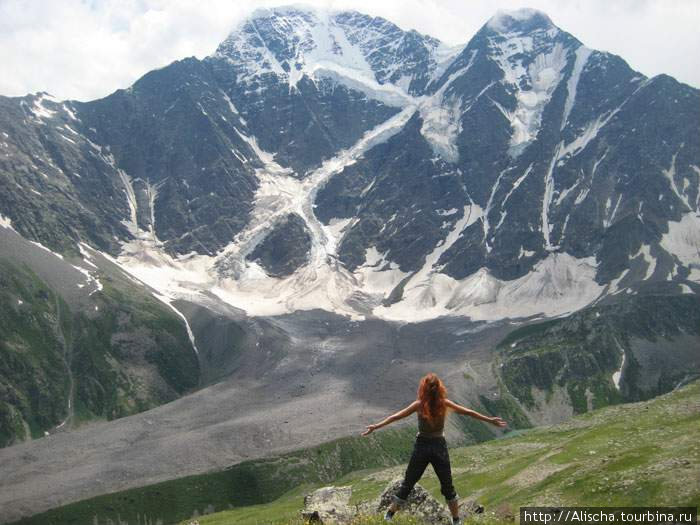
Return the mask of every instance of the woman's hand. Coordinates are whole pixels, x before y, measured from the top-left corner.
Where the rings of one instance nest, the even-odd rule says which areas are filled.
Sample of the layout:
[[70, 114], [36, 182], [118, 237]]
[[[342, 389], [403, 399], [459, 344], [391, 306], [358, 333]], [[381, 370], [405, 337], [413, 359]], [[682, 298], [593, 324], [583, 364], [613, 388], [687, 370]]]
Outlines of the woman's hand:
[[369, 424], [366, 429], [366, 430], [360, 435], [365, 436], [371, 433], [376, 429], [378, 428], [378, 425], [374, 424]]
[[507, 426], [507, 422], [501, 418], [496, 416], [497, 417], [493, 417], [489, 418], [488, 422], [494, 425], [499, 427], [503, 427]]

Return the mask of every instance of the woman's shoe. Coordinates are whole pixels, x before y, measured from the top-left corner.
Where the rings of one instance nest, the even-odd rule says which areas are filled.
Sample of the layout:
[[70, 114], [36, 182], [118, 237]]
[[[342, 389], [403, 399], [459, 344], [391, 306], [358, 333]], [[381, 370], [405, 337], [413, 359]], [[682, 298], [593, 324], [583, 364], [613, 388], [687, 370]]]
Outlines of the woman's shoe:
[[392, 521], [395, 513], [390, 510], [387, 510], [384, 516], [384, 521]]

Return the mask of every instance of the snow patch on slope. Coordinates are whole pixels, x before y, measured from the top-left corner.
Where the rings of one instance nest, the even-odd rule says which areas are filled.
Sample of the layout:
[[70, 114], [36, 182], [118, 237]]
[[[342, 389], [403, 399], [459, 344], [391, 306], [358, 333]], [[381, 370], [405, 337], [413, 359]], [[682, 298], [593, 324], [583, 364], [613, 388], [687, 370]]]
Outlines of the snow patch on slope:
[[[679, 152], [676, 152], [672, 157], [671, 163], [668, 169], [663, 169], [662, 172], [665, 178], [669, 181], [669, 185], [671, 189], [681, 202], [686, 206], [687, 210], [693, 210], [693, 208], [690, 204], [686, 195], [684, 195], [677, 185], [675, 181], [676, 171], [676, 159]], [[684, 146], [681, 144], [681, 148]]]
[[423, 123], [420, 132], [429, 143], [435, 152], [449, 162], [456, 162], [459, 156], [456, 144], [456, 140], [462, 130], [461, 122], [462, 110], [462, 99], [454, 95], [446, 97], [446, 92], [454, 80], [464, 75], [471, 67], [478, 50], [473, 50], [467, 65], [451, 75], [434, 95], [423, 98], [420, 107], [420, 113]]
[[575, 102], [578, 84], [582, 72], [592, 50], [582, 45], [577, 48], [575, 55], [575, 60], [571, 75], [567, 82], [567, 98], [566, 100], [560, 129], [563, 130], [566, 125], [569, 116]]
[[596, 266], [594, 257], [579, 259], [565, 253], [552, 253], [536, 265], [530, 273], [514, 281], [500, 281], [483, 268], [462, 280], [456, 280], [444, 274], [434, 274], [429, 284], [430, 289], [426, 291], [425, 286], [406, 287], [403, 301], [387, 307], [378, 307], [373, 313], [388, 320], [399, 320], [416, 322], [447, 315], [464, 315], [476, 320], [492, 320], [536, 315], [555, 316], [575, 311], [593, 302], [604, 290], [595, 281]]
[[683, 215], [680, 221], [668, 221], [668, 232], [663, 234], [660, 244], [668, 253], [675, 255], [686, 267], [698, 267], [700, 259], [700, 215], [690, 212]]
[[620, 390], [620, 382], [622, 375], [623, 369], [625, 364], [626, 356], [624, 350], [615, 337], [616, 344], [621, 353], [621, 363], [620, 367], [617, 371], [613, 373], [612, 378], [613, 382], [615, 386], [618, 391]]
[[540, 128], [543, 111], [562, 77], [562, 72], [567, 63], [567, 51], [561, 43], [556, 43], [550, 50], [537, 54], [527, 68], [523, 64], [523, 57], [534, 50], [533, 36], [511, 33], [490, 38], [489, 43], [492, 57], [504, 73], [503, 81], [512, 87], [515, 92], [516, 108], [511, 112], [495, 102], [496, 106], [510, 123], [512, 131], [509, 152], [513, 156], [519, 155], [528, 144], [535, 139]]
[[376, 296], [380, 299], [384, 297], [388, 290], [393, 289], [409, 274], [401, 271], [396, 263], [392, 262], [387, 259], [387, 253], [379, 253], [375, 247], [371, 247], [366, 250], [365, 257], [365, 263], [357, 268], [352, 274], [357, 281], [358, 288], [363, 292], [371, 295]]
[[648, 280], [653, 274], [656, 267], [657, 259], [651, 255], [650, 250], [650, 246], [647, 244], [642, 245], [637, 253], [630, 257], [630, 260], [637, 258], [637, 257], [642, 256], [643, 260], [647, 263], [647, 267], [645, 275], [642, 280]]
[[11, 219], [8, 218], [0, 214], [0, 226], [6, 228], [10, 229], [14, 231], [14, 228], [13, 228]]

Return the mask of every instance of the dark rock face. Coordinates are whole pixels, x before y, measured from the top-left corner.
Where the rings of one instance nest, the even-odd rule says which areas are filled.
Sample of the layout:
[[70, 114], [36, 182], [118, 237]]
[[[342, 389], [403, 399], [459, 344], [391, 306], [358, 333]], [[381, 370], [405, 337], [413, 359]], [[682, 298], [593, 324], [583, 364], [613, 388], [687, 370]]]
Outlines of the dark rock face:
[[[509, 392], [527, 409], [542, 409], [545, 402], [535, 399], [534, 391], [546, 393], [548, 399], [556, 389], [565, 390], [574, 412], [579, 413], [624, 401], [637, 401], [657, 396], [700, 376], [700, 356], [697, 351], [700, 340], [700, 303], [694, 295], [678, 296], [633, 297], [617, 303], [586, 308], [565, 318], [528, 326], [512, 332], [499, 346], [504, 358], [500, 371]], [[658, 351], [649, 351], [654, 346]]]
[[129, 215], [128, 207], [115, 167], [107, 162], [99, 148], [85, 136], [83, 127], [77, 116], [77, 104], [70, 102], [59, 103], [44, 93], [18, 98], [0, 97], [0, 129], [2, 133], [0, 161], [0, 213], [11, 219], [15, 229], [28, 238], [60, 251], [75, 251], [75, 244], [80, 238], [104, 250], [116, 252], [119, 246], [113, 237], [124, 238], [129, 234], [120, 221]]
[[[463, 48], [447, 49], [434, 38], [403, 30], [388, 21], [349, 11], [326, 16], [311, 10], [280, 8], [260, 11], [244, 22], [204, 61], [188, 58], [148, 74], [128, 88], [97, 101], [59, 103], [42, 94], [0, 101], [0, 125], [5, 134], [0, 162], [0, 209], [23, 235], [60, 250], [70, 250], [80, 238], [112, 253], [134, 235], [152, 234], [172, 253], [216, 254], [250, 223], [264, 151], [299, 179], [357, 142], [366, 131], [380, 125], [403, 107], [416, 106], [415, 114], [391, 140], [376, 145], [319, 189], [314, 213], [326, 224], [333, 218], [353, 219], [337, 246], [339, 260], [351, 271], [363, 263], [366, 250], [374, 247], [405, 272], [415, 272], [458, 225], [466, 207], [474, 214], [434, 264], [434, 269], [460, 280], [485, 267], [496, 279], [511, 280], [525, 275], [552, 252], [596, 259], [596, 282], [606, 284], [653, 258], [657, 273], [640, 280], [686, 280], [689, 268], [670, 248], [659, 245], [670, 223], [698, 210], [700, 190], [700, 96], [697, 90], [662, 75], [649, 80], [630, 69], [620, 57], [584, 48], [574, 37], [554, 26], [546, 15], [534, 11], [495, 15]], [[280, 259], [272, 275], [288, 275], [303, 259], [297, 250], [276, 249]]]
[[[12, 248], [0, 255], [0, 423], [0, 447], [70, 429], [93, 418], [112, 420], [146, 410], [175, 399], [199, 386], [200, 374], [198, 359], [181, 320], [165, 305], [113, 268], [111, 273], [104, 267], [100, 277], [105, 284], [99, 294], [89, 291], [83, 274], [70, 264], [21, 239], [18, 235], [2, 233], [3, 246]], [[52, 259], [48, 267], [41, 262], [42, 257]]]
[[[434, 308], [437, 316], [496, 301], [502, 289], [537, 303], [550, 316], [546, 303], [581, 295], [586, 300], [559, 315], [605, 297], [617, 302], [624, 295], [693, 295], [700, 292], [700, 91], [664, 75], [649, 79], [632, 70], [620, 57], [589, 49], [535, 10], [494, 16], [464, 47], [449, 49], [434, 38], [403, 30], [383, 19], [352, 12], [325, 14], [298, 7], [259, 11], [240, 25], [206, 60], [187, 58], [142, 76], [133, 86], [92, 102], [57, 101], [44, 93], [0, 100], [0, 224], [57, 252], [76, 256], [79, 241], [116, 256], [129, 241], [147, 242], [163, 258], [194, 253], [208, 256], [200, 283], [241, 276], [247, 259], [261, 265], [273, 290], [278, 282], [309, 268], [295, 284], [300, 294], [330, 290], [335, 295], [320, 307], [367, 315], [398, 304], [396, 318], [412, 320], [417, 310]], [[115, 301], [103, 335], [135, 359], [164, 367], [160, 372], [170, 378], [169, 356], [157, 350], [163, 339], [135, 334], [141, 325], [127, 321]], [[564, 352], [549, 357], [529, 356], [521, 362], [535, 384], [556, 380], [539, 373], [544, 366], [568, 374], [570, 361], [582, 356]], [[607, 375], [618, 362], [612, 353], [592, 348], [573, 369]], [[662, 391], [679, 378], [662, 366], [656, 379], [639, 379], [635, 396]], [[159, 399], [175, 396], [193, 385], [178, 375], [174, 382]], [[510, 302], [488, 319], [518, 316], [509, 310]], [[584, 287], [568, 286], [589, 269]], [[640, 350], [639, 363], [650, 363], [649, 352]], [[56, 364], [44, 355], [43, 368]]]
[[305, 263], [308, 257], [311, 239], [303, 220], [297, 214], [290, 214], [271, 231], [267, 236], [253, 251], [248, 258], [259, 263], [271, 276], [289, 276], [298, 268]]

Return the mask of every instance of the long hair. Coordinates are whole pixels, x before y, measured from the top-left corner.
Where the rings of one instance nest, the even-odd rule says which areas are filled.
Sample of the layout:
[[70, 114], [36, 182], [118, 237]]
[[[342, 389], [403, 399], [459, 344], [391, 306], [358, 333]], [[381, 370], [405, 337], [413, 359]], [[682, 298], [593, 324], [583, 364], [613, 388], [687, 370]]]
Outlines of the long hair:
[[437, 375], [433, 373], [429, 373], [421, 379], [418, 389], [418, 399], [420, 403], [420, 412], [421, 416], [431, 422], [444, 418], [446, 410], [445, 401], [447, 394], [446, 388]]

